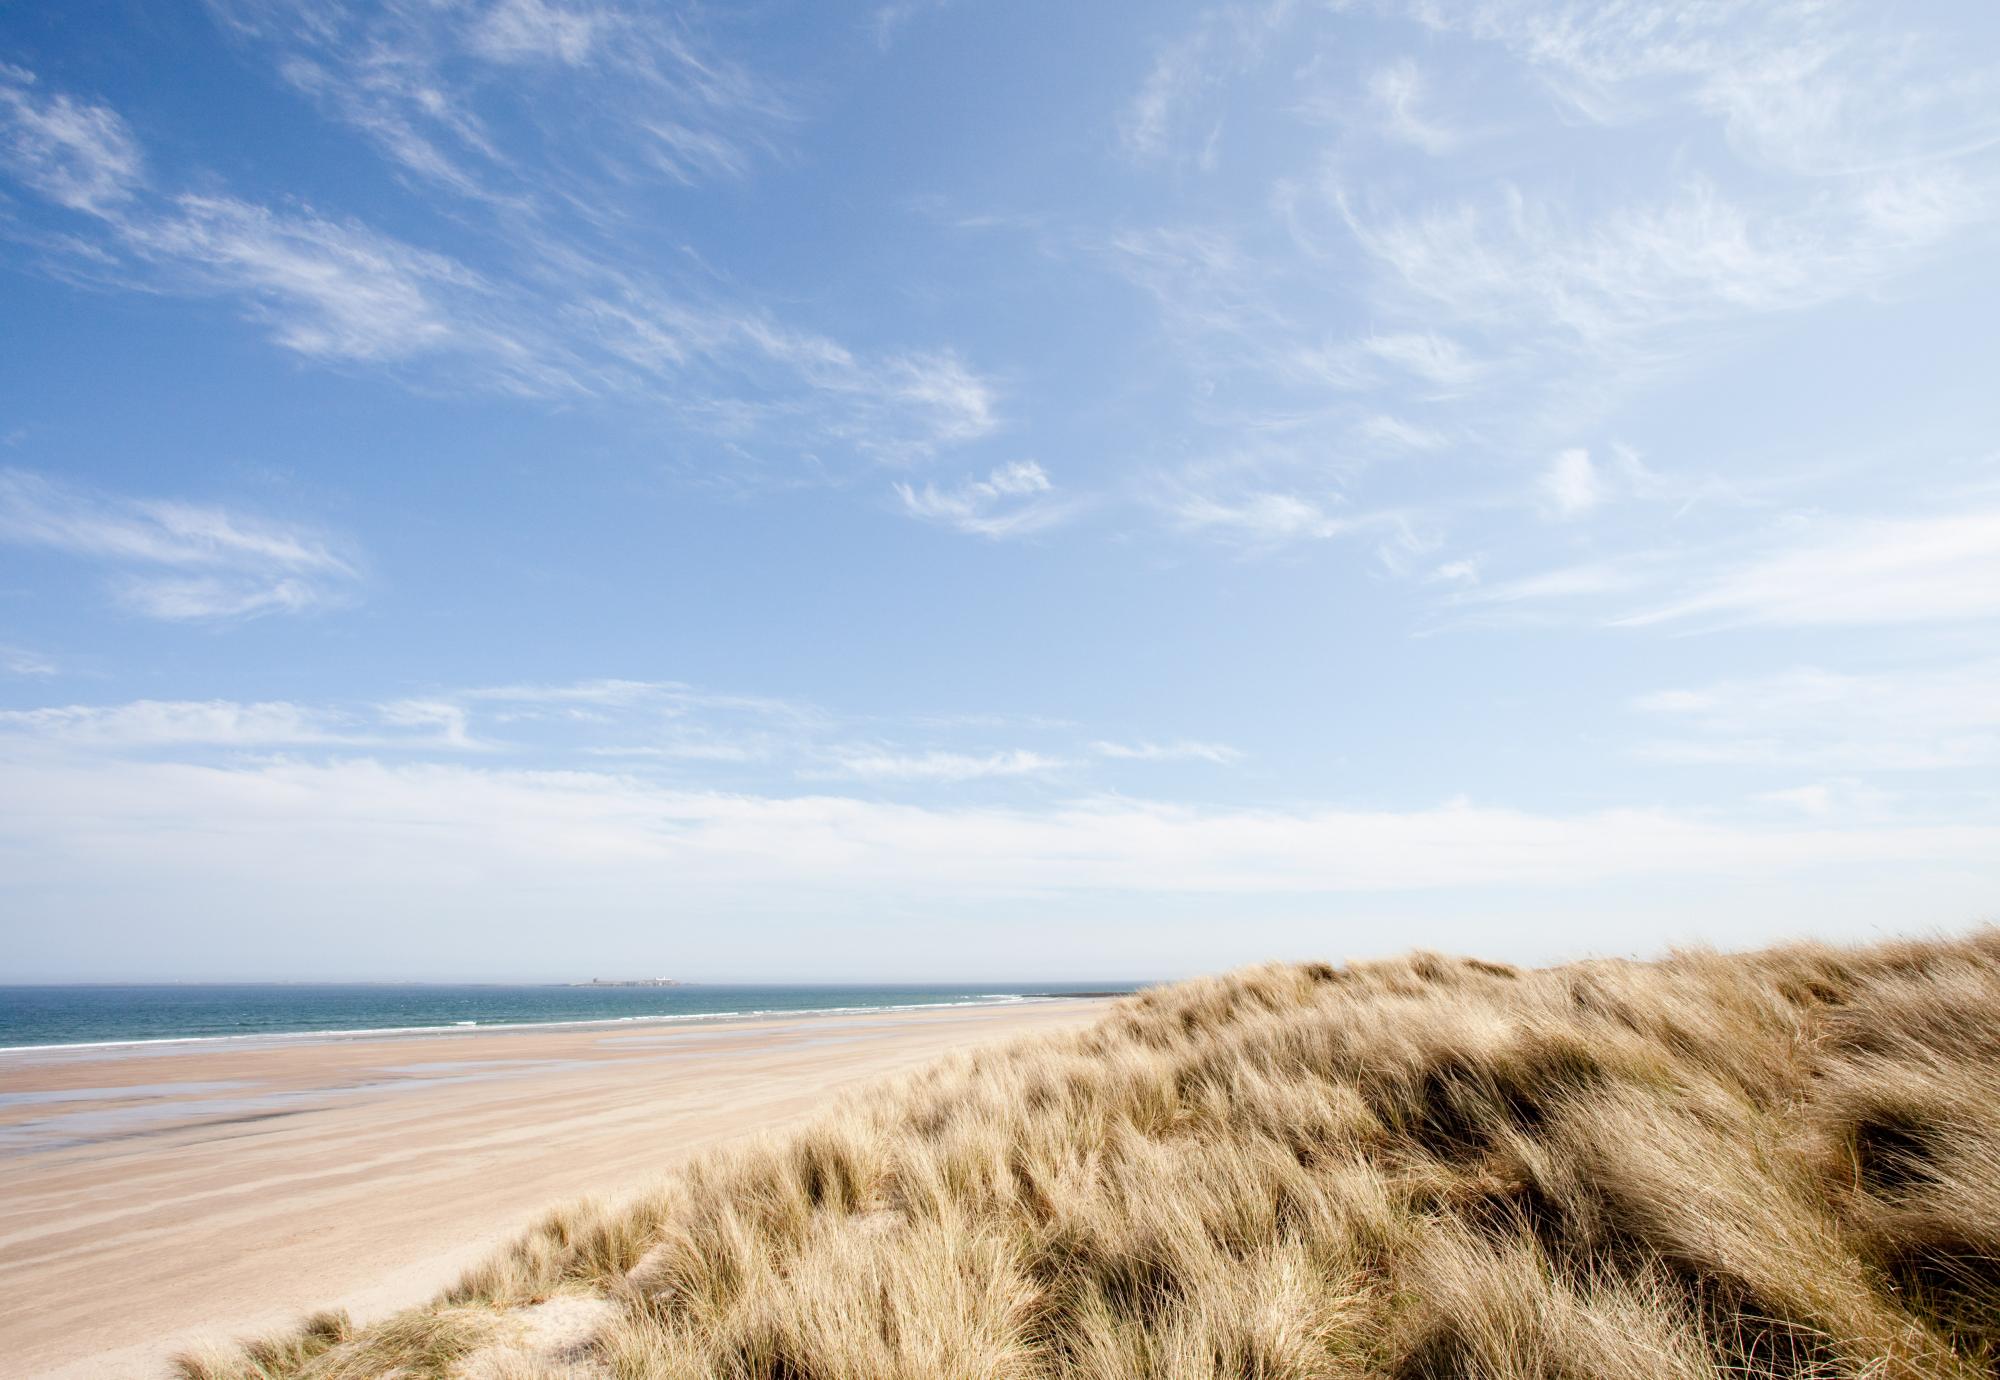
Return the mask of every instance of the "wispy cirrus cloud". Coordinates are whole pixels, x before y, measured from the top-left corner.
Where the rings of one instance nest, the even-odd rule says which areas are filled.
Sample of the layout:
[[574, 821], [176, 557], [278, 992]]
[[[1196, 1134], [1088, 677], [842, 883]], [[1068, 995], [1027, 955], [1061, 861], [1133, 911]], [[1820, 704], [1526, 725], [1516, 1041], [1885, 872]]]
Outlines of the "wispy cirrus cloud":
[[1990, 98], [2000, 78], [2000, 46], [1961, 32], [1896, 30], [1886, 13], [1862, 4], [1737, 0], [1690, 7], [1653, 0], [1588, 9], [1524, 0], [1476, 0], [1462, 5], [1412, 4], [1409, 13], [1428, 28], [1495, 44], [1537, 69], [1572, 110], [1598, 123], [1628, 125], [1668, 105], [1720, 122], [1735, 147], [1774, 168], [1827, 177], [1977, 150], [2000, 143], [2000, 122]]
[[1970, 624], [2000, 616], [2000, 511], [1975, 506], [1962, 511], [1897, 518], [1796, 514], [1731, 541], [1697, 549], [1651, 549], [1489, 580], [1452, 597], [1462, 606], [1538, 606], [1551, 618], [1625, 628], [1658, 627], [1694, 632], [1743, 627], [1850, 628], [1873, 626]]
[[681, 681], [604, 678], [553, 684], [519, 684], [475, 687], [458, 692], [450, 699], [491, 706], [512, 720], [543, 712], [642, 714], [677, 722], [698, 715], [720, 715], [807, 731], [831, 726], [834, 718], [817, 705], [788, 697], [706, 689]]
[[224, 620], [277, 612], [298, 612], [342, 601], [354, 594], [362, 575], [356, 561], [329, 538], [306, 527], [281, 524], [216, 506], [176, 500], [114, 496], [71, 487], [24, 470], [0, 470], [0, 542], [56, 551], [109, 567], [114, 596], [141, 614], [168, 620]]
[[143, 700], [112, 706], [69, 705], [28, 710], [0, 710], [0, 732], [74, 745], [123, 749], [201, 746], [254, 748], [341, 744], [351, 740], [351, 727], [339, 717], [288, 702], [178, 701]]
[[1946, 623], [2000, 617], [2000, 511], [1985, 510], [1903, 519], [1831, 518], [1805, 521], [1770, 550], [1743, 558], [1697, 578], [1691, 588], [1614, 619], [1620, 625], [1849, 627], [1875, 624]]
[[1367, 79], [1367, 90], [1369, 99], [1387, 137], [1434, 155], [1450, 152], [1460, 141], [1459, 136], [1425, 112], [1428, 82], [1415, 62], [1409, 59], [1402, 59], [1378, 70]]
[[60, 669], [54, 659], [24, 647], [0, 644], [0, 672], [16, 677], [44, 677], [56, 675]]
[[[1628, 474], [1617, 451], [1575, 442], [1625, 406], [1783, 328], [1784, 319], [1887, 295], [1990, 234], [2000, 207], [2000, 46], [1987, 34], [1917, 33], [1870, 7], [1845, 3], [1575, 6], [1527, 0], [1477, 0], [1462, 6], [1386, 3], [1354, 13], [1292, 6], [1205, 9], [1167, 42], [1116, 128], [1131, 154], [1214, 165], [1221, 110], [1246, 123], [1296, 119], [1292, 172], [1280, 172], [1254, 214], [1238, 196], [1179, 201], [1173, 222], [1121, 229], [1104, 262], [1152, 296], [1159, 309], [1158, 343], [1195, 385], [1184, 425], [1262, 437], [1269, 464], [1216, 497], [1244, 518], [1265, 509], [1264, 529], [1326, 530], [1311, 513], [1261, 504], [1260, 491], [1307, 497], [1336, 479], [1344, 493], [1387, 440], [1369, 422], [1379, 416], [1468, 443], [1462, 501], [1435, 505], [1440, 529], [1487, 526], [1491, 485], [1557, 514], [1597, 513], [1624, 497], [1692, 496], [1692, 480]], [[1438, 117], [1433, 67], [1472, 85], [1495, 117], [1470, 141]], [[1257, 145], [1259, 176], [1288, 146], [1275, 136]]]
[[1220, 496], [1197, 493], [1173, 498], [1169, 507], [1175, 524], [1185, 531], [1213, 536], [1252, 548], [1273, 548], [1300, 541], [1322, 540], [1377, 529], [1386, 521], [1381, 515], [1352, 513], [1341, 500], [1280, 491], [1249, 491]]
[[902, 29], [921, 15], [949, 9], [958, 0], [890, 0], [890, 3], [878, 5], [874, 12], [871, 23], [878, 46], [885, 49], [891, 45]]
[[887, 749], [846, 747], [833, 749], [828, 767], [808, 775], [827, 775], [872, 781], [957, 783], [994, 778], [1045, 777], [1070, 765], [1063, 759], [1024, 748], [978, 753], [937, 750], [906, 752]]
[[1238, 750], [1225, 744], [1182, 739], [1168, 742], [1139, 741], [1130, 743], [1100, 740], [1091, 744], [1091, 750], [1100, 756], [1117, 760], [1158, 762], [1163, 761], [1200, 761], [1218, 765], [1234, 765], [1242, 760], [1243, 754]]
[[1662, 334], [1674, 328], [1816, 306], [1863, 289], [1907, 267], [1916, 252], [1938, 243], [1983, 213], [1983, 193], [1947, 169], [1887, 174], [1848, 197], [1822, 196], [1781, 210], [1753, 210], [1703, 178], [1691, 178], [1667, 197], [1581, 217], [1559, 204], [1510, 189], [1489, 206], [1470, 201], [1416, 213], [1370, 213], [1338, 189], [1334, 195], [1356, 243], [1420, 303], [1480, 329], [1535, 327], [1550, 333], [1545, 347], [1663, 348]]
[[1017, 461], [995, 468], [984, 479], [970, 479], [944, 489], [928, 482], [920, 486], [900, 481], [892, 487], [908, 515], [950, 526], [962, 532], [997, 539], [1026, 536], [1056, 526], [1075, 515], [1076, 503], [1057, 496], [1054, 485], [1040, 465], [1033, 461]]
[[291, 749], [466, 749], [481, 746], [466, 736], [463, 718], [444, 706], [427, 706], [409, 701], [346, 709], [278, 701], [243, 702], [227, 700], [174, 701], [148, 699], [108, 705], [74, 704], [23, 710], [0, 710], [0, 733], [20, 742], [120, 752], [199, 748], [234, 750]]
[[1256, 61], [1297, 10], [1296, 0], [1266, 0], [1262, 3], [1226, 3], [1202, 11], [1188, 29], [1158, 45], [1146, 77], [1120, 116], [1118, 133], [1128, 153], [1137, 158], [1211, 163], [1221, 124], [1207, 102], [1228, 80]]
[[33, 73], [0, 62], [0, 164], [55, 203], [76, 211], [99, 214], [128, 200], [144, 179], [143, 157], [137, 141], [123, 119], [109, 108], [41, 90]]
[[331, 361], [398, 362], [425, 355], [470, 354], [511, 375], [517, 387], [535, 375], [526, 348], [493, 323], [478, 321], [487, 289], [475, 273], [446, 256], [426, 252], [349, 222], [334, 222], [305, 209], [281, 213], [232, 198], [187, 195], [175, 199], [166, 215], [120, 222], [121, 237], [136, 255], [180, 278], [185, 285], [241, 297], [250, 316], [266, 324], [276, 344], [303, 356]]
[[[653, 278], [579, 231], [557, 231], [532, 219], [498, 226], [479, 266], [300, 203], [274, 207], [216, 191], [169, 193], [141, 180], [138, 144], [116, 111], [38, 86], [28, 73], [0, 68], [0, 157], [28, 185], [85, 219], [95, 233], [50, 241], [87, 256], [67, 266], [85, 281], [231, 299], [284, 350], [330, 364], [377, 367], [420, 389], [502, 393], [561, 402], [603, 397], [645, 403], [736, 449], [765, 444], [786, 457], [837, 442], [862, 461], [907, 462], [980, 439], [1000, 428], [998, 389], [950, 347], [858, 351], [823, 333], [783, 322], [762, 306], [696, 277], [672, 283]], [[720, 101], [736, 80], [720, 68], [705, 73]]]
[[[500, 0], [496, 3], [442, 6], [398, 0], [379, 5], [321, 5], [302, 0], [210, 0], [209, 7], [223, 25], [294, 89], [364, 137], [405, 174], [497, 208], [551, 215], [604, 196], [621, 181], [649, 174], [681, 183], [743, 175], [791, 118], [788, 96], [700, 39], [694, 8], [634, 9], [588, 0]], [[532, 143], [509, 135], [522, 122], [539, 128], [541, 145], [569, 152], [536, 157]], [[588, 101], [550, 99], [588, 91]]]
[[1857, 672], [1808, 667], [1648, 693], [1633, 704], [1660, 729], [1639, 748], [1640, 755], [1660, 761], [1727, 765], [1792, 767], [1839, 771], [1923, 771], [1988, 768], [2000, 761], [2000, 661], [1978, 659], [1958, 664], [1903, 666]]
[[525, 62], [554, 62], [573, 67], [585, 65], [614, 23], [614, 13], [588, 6], [550, 5], [544, 0], [503, 0], [473, 19], [467, 33], [469, 48], [490, 60], [501, 64]]

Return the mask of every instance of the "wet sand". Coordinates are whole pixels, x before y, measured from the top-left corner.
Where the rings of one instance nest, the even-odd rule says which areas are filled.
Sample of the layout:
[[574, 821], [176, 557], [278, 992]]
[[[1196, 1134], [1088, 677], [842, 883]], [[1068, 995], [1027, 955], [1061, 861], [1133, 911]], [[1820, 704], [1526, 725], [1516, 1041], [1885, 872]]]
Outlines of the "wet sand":
[[1084, 1025], [1109, 1004], [1094, 998], [992, 1007], [679, 1024], [145, 1046], [0, 1054], [0, 1366], [7, 1376], [155, 1380], [169, 1355], [195, 1341], [278, 1327], [312, 1309], [338, 1305], [366, 1318], [424, 1300], [556, 1203], [590, 1193], [614, 1198], [642, 1190], [693, 1150], [802, 1119], [834, 1092], [974, 1043]]

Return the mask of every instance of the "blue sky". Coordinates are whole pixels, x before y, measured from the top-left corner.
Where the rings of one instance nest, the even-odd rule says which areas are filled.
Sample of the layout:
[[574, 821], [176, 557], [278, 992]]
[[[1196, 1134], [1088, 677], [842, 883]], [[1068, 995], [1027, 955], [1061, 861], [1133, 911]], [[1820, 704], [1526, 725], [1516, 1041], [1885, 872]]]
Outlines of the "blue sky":
[[13, 3], [0, 26], [0, 917], [12, 977], [564, 977], [621, 970], [739, 978], [1141, 976], [1431, 945], [1520, 959], [1964, 926], [2000, 910], [2000, 242], [2000, 9], [1819, 3], [991, 4], [655, 6], [533, 0], [219, 0], [183, 6]]

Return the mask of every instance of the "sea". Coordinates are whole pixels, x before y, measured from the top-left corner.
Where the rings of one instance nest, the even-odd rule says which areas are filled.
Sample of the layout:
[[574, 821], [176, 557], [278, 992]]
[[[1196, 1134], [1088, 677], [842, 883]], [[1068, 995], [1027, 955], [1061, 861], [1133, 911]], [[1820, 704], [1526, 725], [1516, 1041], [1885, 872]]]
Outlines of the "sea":
[[735, 1017], [883, 1011], [922, 1007], [980, 1006], [1136, 990], [1137, 983], [797, 985], [691, 984], [673, 987], [462, 984], [245, 984], [69, 985], [0, 986], [0, 1050], [69, 1045], [351, 1035], [575, 1024], [714, 1020]]

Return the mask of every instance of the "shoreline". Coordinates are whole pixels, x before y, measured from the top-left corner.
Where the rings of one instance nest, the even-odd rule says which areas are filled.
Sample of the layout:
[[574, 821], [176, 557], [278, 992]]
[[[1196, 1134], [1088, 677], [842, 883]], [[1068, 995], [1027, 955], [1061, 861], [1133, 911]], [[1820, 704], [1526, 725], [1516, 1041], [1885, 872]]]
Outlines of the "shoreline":
[[532, 1021], [495, 1022], [463, 1021], [434, 1025], [274, 1031], [224, 1035], [157, 1036], [115, 1040], [64, 1042], [0, 1046], [0, 1058], [68, 1051], [95, 1051], [173, 1046], [240, 1044], [262, 1041], [294, 1043], [431, 1037], [545, 1030], [583, 1029], [636, 1024], [688, 1024], [873, 1014], [892, 1012], [1000, 1007], [1034, 1003], [1085, 1000], [1110, 1000], [1130, 993], [1104, 990], [1073, 993], [991, 994], [963, 1000], [831, 1007], [771, 1008], [724, 1012], [670, 1013]]
[[704, 1148], [806, 1121], [844, 1092], [970, 1047], [1083, 1026], [1111, 1005], [1107, 998], [1047, 999], [905, 1008], [516, 1027], [425, 1028], [405, 1035], [296, 1038], [230, 1037], [107, 1047], [35, 1046], [0, 1062], [0, 1349], [15, 1374], [61, 1380], [158, 1380], [172, 1351], [285, 1326], [312, 1309], [341, 1306], [364, 1320], [423, 1302], [561, 1201], [640, 1194]]

